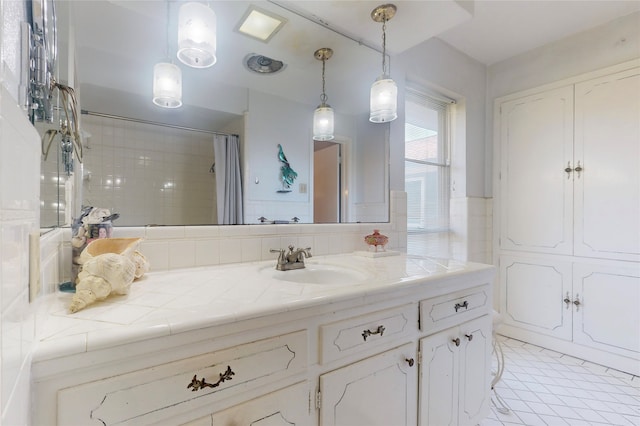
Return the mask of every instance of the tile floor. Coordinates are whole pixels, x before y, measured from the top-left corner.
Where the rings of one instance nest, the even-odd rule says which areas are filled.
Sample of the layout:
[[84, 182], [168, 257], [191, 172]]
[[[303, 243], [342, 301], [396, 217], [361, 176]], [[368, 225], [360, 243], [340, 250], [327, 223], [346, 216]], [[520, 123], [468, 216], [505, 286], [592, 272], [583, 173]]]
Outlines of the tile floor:
[[560, 426], [569, 425], [611, 425], [640, 426], [640, 377], [631, 375], [503, 336], [498, 336], [505, 358], [503, 375], [501, 380], [495, 387], [498, 396], [509, 408], [509, 412], [501, 412], [498, 400], [494, 395], [489, 416], [481, 422], [479, 426], [536, 425]]

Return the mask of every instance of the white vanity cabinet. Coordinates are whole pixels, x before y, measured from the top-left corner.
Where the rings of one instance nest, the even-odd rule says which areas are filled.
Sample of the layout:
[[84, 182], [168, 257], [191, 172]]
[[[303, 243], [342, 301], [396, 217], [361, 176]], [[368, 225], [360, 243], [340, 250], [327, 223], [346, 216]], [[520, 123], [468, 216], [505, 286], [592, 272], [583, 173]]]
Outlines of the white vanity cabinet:
[[477, 425], [487, 413], [489, 402], [489, 396], [486, 390], [490, 388], [491, 348], [492, 344], [491, 294], [488, 286], [476, 287], [426, 300], [420, 301], [421, 326], [428, 334], [419, 341], [419, 425]]
[[420, 340], [420, 425], [477, 425], [485, 414], [485, 408], [489, 402], [486, 390], [489, 382], [491, 337], [491, 317], [486, 315], [462, 325], [444, 330]]
[[637, 95], [640, 84], [640, 61], [630, 62], [496, 100], [496, 146], [498, 170], [495, 183], [499, 190], [495, 209], [497, 250], [496, 257], [499, 268], [501, 311], [504, 315], [504, 326], [500, 331], [506, 335], [634, 374], [640, 374], [640, 332], [636, 305], [640, 294], [640, 145], [640, 99]]
[[223, 410], [183, 424], [182, 426], [239, 426], [244, 425], [267, 426], [301, 426], [313, 424], [314, 420], [311, 416], [309, 408], [308, 383], [302, 382]]
[[[439, 414], [444, 405], [430, 389], [449, 386], [448, 395], [457, 410], [447, 424], [463, 424], [479, 420], [488, 413], [491, 324], [489, 320], [493, 266], [447, 262], [438, 274], [429, 271], [407, 278], [407, 270], [415, 271], [425, 259], [402, 258], [378, 261], [387, 273], [400, 267], [399, 277], [351, 288], [341, 287], [345, 293], [321, 293], [322, 297], [310, 294], [310, 302], [283, 307], [267, 303], [263, 310], [254, 308], [242, 319], [237, 306], [220, 322], [195, 317], [175, 323], [175, 330], [158, 337], [154, 328], [121, 326], [122, 338], [110, 333], [107, 340], [94, 343], [102, 335], [99, 327], [82, 347], [70, 346], [68, 355], [60, 355], [60, 342], [48, 356], [36, 352], [33, 365], [34, 392], [33, 425], [187, 425], [191, 426], [288, 425], [342, 425], [393, 426], [441, 424]], [[452, 332], [462, 341], [449, 363], [427, 355], [432, 341], [452, 340]], [[212, 274], [201, 270], [176, 273], [182, 279], [188, 279], [190, 273]], [[457, 385], [442, 380], [443, 367]], [[266, 291], [256, 283], [256, 294], [264, 296]], [[265, 287], [278, 289], [283, 287], [265, 283]], [[169, 275], [167, 282], [175, 283], [175, 277]]]
[[417, 406], [416, 396], [418, 368], [414, 358], [416, 351], [414, 342], [407, 344], [321, 375], [318, 399], [320, 426], [365, 425], [369, 426], [412, 425], [416, 424]]

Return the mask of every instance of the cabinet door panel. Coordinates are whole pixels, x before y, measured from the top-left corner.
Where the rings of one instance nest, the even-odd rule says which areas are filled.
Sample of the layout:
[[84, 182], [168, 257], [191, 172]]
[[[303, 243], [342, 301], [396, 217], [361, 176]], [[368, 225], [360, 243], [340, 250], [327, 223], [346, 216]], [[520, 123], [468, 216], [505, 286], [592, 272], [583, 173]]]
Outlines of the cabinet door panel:
[[306, 382], [303, 382], [236, 406], [212, 415], [212, 425], [219, 426], [251, 425], [258, 426], [289, 426], [296, 425], [300, 426], [311, 425], [313, 422], [309, 413], [309, 390]]
[[576, 123], [575, 160], [580, 160], [584, 171], [575, 175], [575, 255], [640, 261], [640, 95], [640, 69], [636, 68], [576, 85]]
[[564, 170], [573, 158], [573, 86], [569, 86], [502, 103], [500, 111], [501, 133], [500, 198], [501, 244], [502, 249], [565, 254], [572, 254], [572, 181]]
[[458, 328], [452, 328], [424, 338], [420, 340], [420, 356], [419, 425], [436, 425], [441, 426], [457, 424], [459, 377], [459, 348], [454, 345], [453, 340], [459, 337]]
[[525, 329], [569, 340], [572, 338], [572, 305], [563, 303], [563, 299], [567, 296], [571, 297], [571, 263], [544, 259], [504, 256], [500, 260], [501, 303], [505, 323]]
[[320, 412], [320, 426], [336, 425], [399, 426], [416, 424], [417, 365], [410, 366], [406, 359], [415, 359], [415, 345], [411, 343], [333, 371], [320, 376], [321, 405]]
[[574, 296], [580, 301], [580, 305], [574, 308], [574, 342], [638, 359], [640, 355], [640, 313], [638, 307], [640, 303], [640, 272], [639, 268], [605, 266], [582, 264], [575, 264], [574, 269]]
[[461, 326], [461, 339], [464, 344], [461, 349], [460, 377], [461, 381], [459, 409], [459, 425], [476, 425], [488, 414], [489, 406], [489, 399], [492, 339], [491, 330], [491, 317], [487, 315], [465, 324]]

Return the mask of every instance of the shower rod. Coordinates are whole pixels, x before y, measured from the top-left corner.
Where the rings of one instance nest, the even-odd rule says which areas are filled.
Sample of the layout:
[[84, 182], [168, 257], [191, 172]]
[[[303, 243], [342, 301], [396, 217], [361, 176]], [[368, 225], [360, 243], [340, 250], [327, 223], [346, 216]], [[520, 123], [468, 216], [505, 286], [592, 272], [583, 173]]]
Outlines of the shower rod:
[[194, 128], [189, 127], [181, 126], [158, 122], [115, 115], [85, 110], [84, 109], [80, 111], [82, 115], [87, 115], [115, 119], [132, 122], [143, 124], [153, 125], [182, 130], [199, 132], [211, 134], [215, 135], [230, 136], [239, 136], [236, 134], [226, 133]]

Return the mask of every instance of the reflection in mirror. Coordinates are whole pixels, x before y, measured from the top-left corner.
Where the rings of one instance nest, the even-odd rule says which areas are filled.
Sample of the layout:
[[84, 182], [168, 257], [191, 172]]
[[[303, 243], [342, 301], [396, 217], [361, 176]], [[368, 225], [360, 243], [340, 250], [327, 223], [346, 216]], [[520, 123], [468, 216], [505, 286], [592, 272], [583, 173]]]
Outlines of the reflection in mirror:
[[[154, 64], [165, 56], [164, 40], [169, 39], [169, 49], [175, 57], [176, 41], [173, 36], [177, 29], [177, 2], [170, 2], [170, 20], [166, 22], [167, 2], [154, 0], [121, 2], [97, 0], [92, 2], [60, 1], [58, 11], [60, 64], [57, 73], [59, 81], [74, 81], [80, 103], [84, 159], [70, 179], [59, 170], [59, 142], [54, 142], [42, 168], [42, 226], [69, 224], [83, 205], [102, 207], [121, 214], [115, 226], [219, 224], [216, 192], [216, 171], [213, 144], [214, 134], [239, 134], [243, 196], [243, 223], [260, 223], [259, 217], [267, 218], [266, 222], [288, 222], [297, 217], [300, 222], [388, 222], [388, 124], [373, 124], [368, 121], [369, 89], [379, 70], [379, 53], [297, 14], [291, 13], [274, 2], [258, 1], [261, 7], [285, 18], [287, 22], [267, 45], [234, 31], [234, 27], [251, 3], [242, 1], [209, 1], [218, 16], [218, 62], [206, 71], [183, 67], [183, 107], [171, 111], [154, 106], [151, 101], [151, 75]], [[335, 51], [326, 84], [331, 88], [336, 138], [343, 150], [339, 196], [332, 199], [332, 217], [319, 216], [326, 202], [314, 181], [315, 158], [312, 131], [313, 112], [318, 103], [320, 72], [313, 54], [321, 46], [329, 46]], [[243, 60], [252, 52], [284, 61], [284, 69], [272, 75], [260, 75], [249, 70]], [[288, 193], [277, 192], [281, 187], [278, 147], [280, 143], [298, 176]]]

